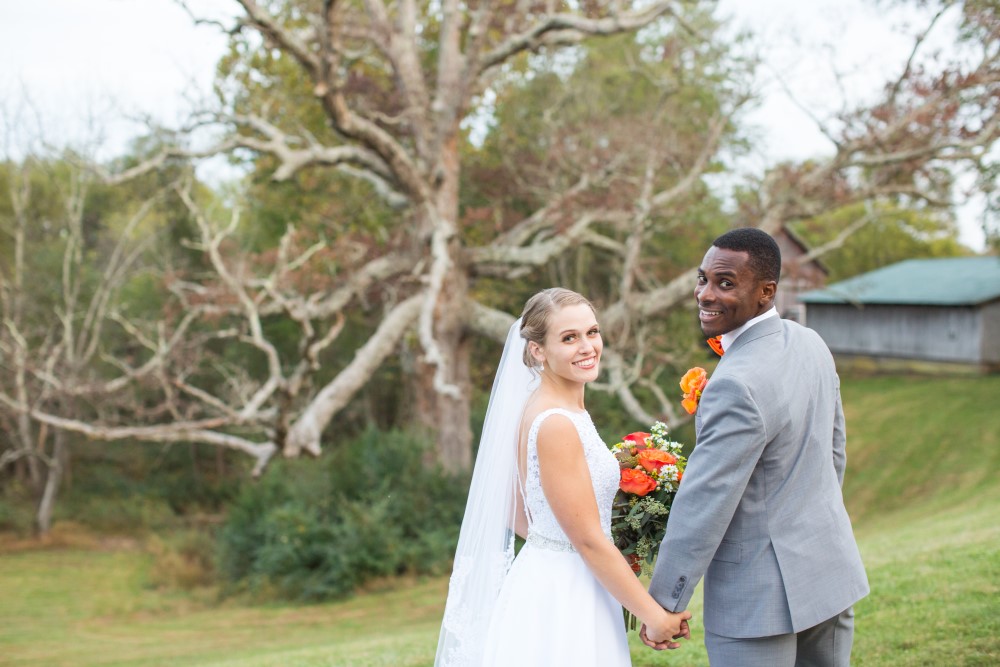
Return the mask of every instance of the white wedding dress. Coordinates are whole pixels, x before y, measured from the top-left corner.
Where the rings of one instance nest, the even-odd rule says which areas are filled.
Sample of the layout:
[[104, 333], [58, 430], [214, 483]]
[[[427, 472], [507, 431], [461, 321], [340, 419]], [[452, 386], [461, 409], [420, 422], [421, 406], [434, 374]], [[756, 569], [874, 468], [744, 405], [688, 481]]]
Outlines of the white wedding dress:
[[610, 519], [612, 502], [618, 488], [620, 475], [618, 463], [598, 434], [588, 414], [554, 408], [539, 414], [532, 423], [528, 433], [525, 491], [529, 528], [528, 537], [504, 581], [490, 623], [484, 647], [484, 667], [621, 667], [631, 665], [621, 606], [601, 585], [569, 541], [552, 512], [541, 488], [537, 448], [537, 434], [544, 419], [557, 413], [572, 420], [579, 434], [589, 469], [603, 530], [610, 540]]

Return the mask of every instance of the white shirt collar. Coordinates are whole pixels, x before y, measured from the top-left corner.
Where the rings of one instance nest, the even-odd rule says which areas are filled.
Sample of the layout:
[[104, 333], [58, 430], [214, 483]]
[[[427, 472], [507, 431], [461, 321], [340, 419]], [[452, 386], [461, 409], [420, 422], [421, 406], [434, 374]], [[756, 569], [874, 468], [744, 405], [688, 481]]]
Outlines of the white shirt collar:
[[771, 317], [778, 317], [778, 312], [773, 305], [769, 310], [751, 319], [741, 326], [733, 330], [722, 335], [720, 342], [724, 351], [729, 349], [730, 347], [742, 333], [757, 323]]

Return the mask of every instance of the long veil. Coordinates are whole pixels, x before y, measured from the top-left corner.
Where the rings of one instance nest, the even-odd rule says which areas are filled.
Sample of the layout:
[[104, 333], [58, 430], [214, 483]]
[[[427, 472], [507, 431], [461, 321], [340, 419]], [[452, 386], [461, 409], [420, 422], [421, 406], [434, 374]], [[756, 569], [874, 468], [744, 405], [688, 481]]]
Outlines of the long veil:
[[520, 335], [521, 319], [510, 327], [492, 389], [455, 556], [434, 667], [475, 667], [481, 664], [483, 645], [498, 594], [514, 557], [514, 519], [519, 506], [515, 501], [518, 490], [517, 471], [517, 441], [521, 417], [527, 400], [539, 380], [523, 363], [524, 340]]

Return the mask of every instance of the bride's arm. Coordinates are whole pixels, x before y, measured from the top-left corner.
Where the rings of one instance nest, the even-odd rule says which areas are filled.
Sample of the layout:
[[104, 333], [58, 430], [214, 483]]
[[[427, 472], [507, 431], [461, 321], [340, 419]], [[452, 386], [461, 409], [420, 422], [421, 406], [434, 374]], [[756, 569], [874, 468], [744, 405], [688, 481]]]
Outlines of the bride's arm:
[[568, 418], [554, 415], [544, 421], [539, 430], [537, 444], [542, 489], [553, 512], [564, 532], [601, 584], [626, 608], [647, 626], [647, 635], [654, 641], [661, 641], [682, 634], [681, 621], [692, 617], [688, 611], [675, 614], [666, 611], [650, 596], [619, 551], [604, 534], [581, 441], [574, 425]]

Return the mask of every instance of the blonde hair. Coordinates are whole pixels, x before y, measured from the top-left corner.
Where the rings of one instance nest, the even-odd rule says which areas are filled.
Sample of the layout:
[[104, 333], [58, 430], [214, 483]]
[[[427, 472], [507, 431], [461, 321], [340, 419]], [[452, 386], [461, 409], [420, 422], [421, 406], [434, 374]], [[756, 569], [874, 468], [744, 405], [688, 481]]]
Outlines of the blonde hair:
[[532, 342], [542, 345], [545, 339], [552, 314], [557, 310], [567, 306], [586, 304], [596, 314], [594, 307], [588, 299], [576, 292], [565, 288], [556, 287], [543, 290], [532, 296], [526, 303], [521, 315], [521, 321], [520, 336], [527, 342], [523, 352], [523, 363], [530, 368], [535, 368], [537, 363], [531, 354], [527, 343]]

